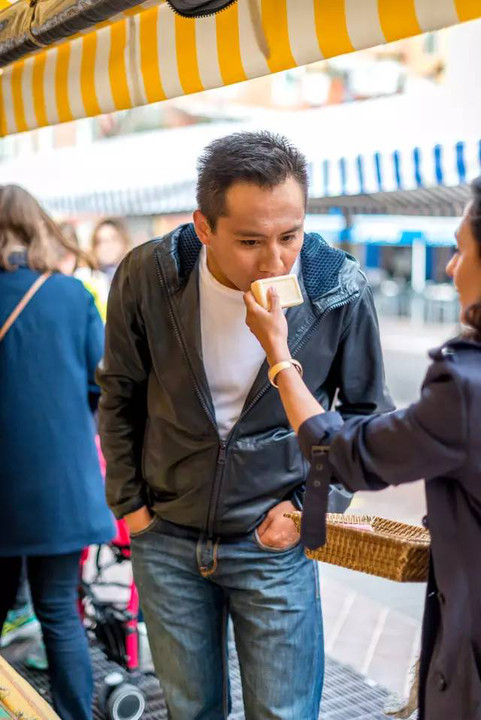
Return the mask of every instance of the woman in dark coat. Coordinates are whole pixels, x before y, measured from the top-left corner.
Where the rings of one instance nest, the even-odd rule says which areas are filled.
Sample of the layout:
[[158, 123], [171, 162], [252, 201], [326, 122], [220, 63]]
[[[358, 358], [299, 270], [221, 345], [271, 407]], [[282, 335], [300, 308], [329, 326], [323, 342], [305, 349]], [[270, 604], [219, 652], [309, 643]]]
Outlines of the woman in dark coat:
[[[30, 194], [15, 186], [2, 186], [0, 190], [0, 329], [0, 374], [1, 382], [0, 405], [0, 630], [15, 599], [23, 557], [27, 558], [28, 575], [35, 612], [41, 624], [48, 659], [54, 706], [62, 720], [90, 720], [93, 686], [87, 642], [77, 608], [80, 554], [87, 545], [109, 541], [114, 533], [113, 521], [106, 505], [95, 443], [95, 430], [91, 404], [98, 391], [93, 375], [103, 353], [103, 326], [91, 295], [78, 280], [55, 272], [59, 260], [66, 250], [77, 253]], [[4, 324], [30, 288], [46, 271], [50, 273], [7, 331]]]
[[408, 408], [382, 416], [352, 419], [344, 423], [336, 412], [325, 412], [308, 390], [296, 368], [289, 364], [290, 356], [287, 344], [287, 325], [276, 294], [271, 291], [272, 308], [269, 313], [256, 304], [251, 292], [246, 295], [247, 323], [264, 348], [285, 409], [305, 454], [311, 462], [304, 507], [301, 536], [305, 545], [314, 549], [325, 541], [325, 514], [329, 481], [340, 483], [350, 491], [375, 490], [420, 479], [425, 479], [428, 513], [425, 523], [431, 530], [432, 554], [423, 628], [419, 692], [420, 720], [481, 720], [481, 183], [480, 179], [473, 184], [473, 195], [457, 232], [457, 250], [447, 269], [458, 291], [466, 333], [431, 353], [432, 362], [423, 385], [420, 400]]

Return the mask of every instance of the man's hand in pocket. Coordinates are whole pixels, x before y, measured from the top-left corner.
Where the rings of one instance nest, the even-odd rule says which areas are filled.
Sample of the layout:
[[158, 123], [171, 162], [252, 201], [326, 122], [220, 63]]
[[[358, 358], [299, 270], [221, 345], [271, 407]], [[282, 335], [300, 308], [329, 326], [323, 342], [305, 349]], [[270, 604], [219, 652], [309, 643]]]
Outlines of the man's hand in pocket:
[[141, 532], [153, 521], [153, 517], [146, 505], [143, 507], [136, 511], [132, 513], [125, 515], [125, 520], [128, 526], [130, 533], [136, 534]]
[[297, 530], [292, 520], [283, 516], [285, 512], [297, 511], [295, 507], [290, 501], [283, 501], [271, 509], [257, 530], [258, 536], [260, 540], [264, 545], [278, 549], [286, 548], [294, 545], [299, 538]]

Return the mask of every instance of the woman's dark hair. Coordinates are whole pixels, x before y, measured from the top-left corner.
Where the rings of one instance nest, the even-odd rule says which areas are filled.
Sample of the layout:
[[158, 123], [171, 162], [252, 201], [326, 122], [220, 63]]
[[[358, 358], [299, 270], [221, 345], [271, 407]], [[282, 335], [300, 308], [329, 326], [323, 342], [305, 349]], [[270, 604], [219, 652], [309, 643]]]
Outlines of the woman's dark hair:
[[298, 182], [303, 191], [307, 203], [308, 180], [306, 160], [302, 153], [293, 146], [285, 137], [265, 131], [262, 132], [239, 132], [213, 141], [205, 149], [198, 162], [197, 203], [200, 210], [206, 218], [212, 230], [215, 230], [218, 218], [226, 213], [225, 196], [229, 188], [237, 182], [251, 183], [264, 188], [272, 188], [292, 177]]
[[[478, 253], [481, 260], [481, 177], [478, 177], [472, 184], [472, 201], [470, 207], [469, 214], [472, 233], [475, 241], [478, 247]], [[481, 287], [480, 289], [480, 299], [466, 310], [464, 319], [469, 328], [468, 335], [478, 342], [481, 342]]]
[[59, 262], [66, 252], [72, 253], [78, 261], [80, 259], [89, 264], [89, 260], [76, 243], [62, 233], [59, 227], [42, 208], [35, 198], [22, 187], [15, 185], [0, 186], [0, 267], [10, 271], [15, 270], [15, 266], [10, 263], [9, 259], [13, 253], [20, 251], [26, 251], [28, 264], [31, 269], [41, 272], [57, 270]]

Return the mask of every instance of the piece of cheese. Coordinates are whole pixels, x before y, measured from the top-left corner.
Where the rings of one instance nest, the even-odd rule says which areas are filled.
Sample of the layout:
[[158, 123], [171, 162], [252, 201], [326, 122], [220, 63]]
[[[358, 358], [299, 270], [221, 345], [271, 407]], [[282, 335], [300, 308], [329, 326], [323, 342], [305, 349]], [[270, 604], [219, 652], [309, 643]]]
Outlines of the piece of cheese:
[[277, 290], [282, 308], [286, 308], [302, 304], [303, 299], [297, 277], [294, 273], [289, 275], [267, 278], [255, 281], [251, 285], [251, 290], [257, 302], [266, 309], [270, 309], [270, 305], [268, 297], [268, 291], [271, 286]]

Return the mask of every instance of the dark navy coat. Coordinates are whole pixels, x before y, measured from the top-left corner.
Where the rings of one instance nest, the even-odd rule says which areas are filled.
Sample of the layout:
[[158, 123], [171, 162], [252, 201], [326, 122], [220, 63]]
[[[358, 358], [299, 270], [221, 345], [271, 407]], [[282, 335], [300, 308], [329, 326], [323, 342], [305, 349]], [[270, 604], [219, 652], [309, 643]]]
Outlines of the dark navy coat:
[[[457, 338], [431, 354], [433, 360], [424, 382], [420, 400], [407, 409], [376, 417], [350, 420], [343, 425], [340, 416], [331, 412], [307, 420], [300, 429], [299, 438], [304, 452], [310, 457], [312, 446], [318, 446], [308, 483], [305, 507], [318, 505], [330, 476], [351, 491], [377, 489], [425, 478], [428, 513], [426, 524], [430, 527], [432, 542], [432, 557], [423, 628], [420, 683], [420, 720], [479, 720], [481, 716], [481, 344]], [[304, 530], [312, 543], [323, 523], [318, 514], [316, 519], [308, 512], [305, 520], [309, 525]], [[327, 450], [321, 461], [323, 444]]]
[[[25, 556], [70, 553], [89, 545], [108, 541], [114, 534], [113, 520], [106, 504], [95, 443], [95, 426], [89, 403], [89, 391], [98, 392], [94, 382], [94, 372], [103, 352], [103, 326], [91, 295], [78, 280], [55, 273], [41, 287], [0, 343], [0, 556]], [[0, 269], [0, 327], [39, 274], [26, 267], [10, 272]]]

